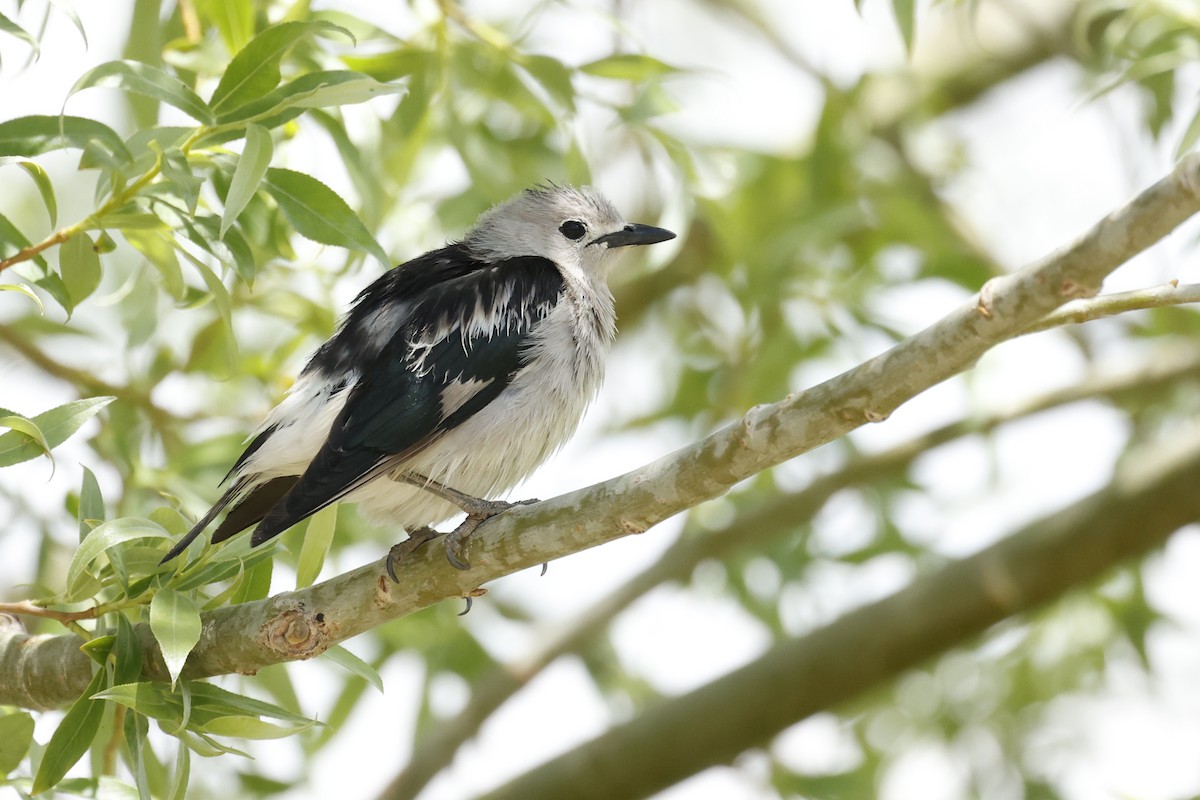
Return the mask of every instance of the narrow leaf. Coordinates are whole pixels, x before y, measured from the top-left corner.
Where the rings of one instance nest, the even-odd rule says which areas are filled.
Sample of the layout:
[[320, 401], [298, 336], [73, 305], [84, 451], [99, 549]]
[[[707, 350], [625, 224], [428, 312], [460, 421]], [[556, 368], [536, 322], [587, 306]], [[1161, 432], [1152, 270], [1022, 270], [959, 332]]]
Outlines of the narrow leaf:
[[296, 571], [296, 590], [302, 589], [311, 585], [318, 577], [333, 538], [336, 527], [337, 513], [337, 504], [333, 504], [320, 511], [309, 519], [302, 543]]
[[88, 48], [88, 41], [86, 31], [78, 14], [68, 0], [49, 0], [50, 4], [68, 17], [77, 30], [81, 37], [85, 52]]
[[172, 695], [162, 684], [140, 682], [113, 686], [94, 695], [97, 699], [111, 700], [126, 706], [145, 716], [169, 724], [162, 727], [172, 729], [177, 728], [182, 721], [182, 704], [178, 697]]
[[122, 139], [117, 133], [102, 123], [88, 118], [65, 116], [32, 115], [9, 120], [0, 124], [0, 156], [32, 157], [43, 153], [65, 148], [83, 149], [94, 143], [120, 161], [132, 161], [132, 157]]
[[32, 786], [32, 794], [37, 794], [56, 785], [89, 748], [99, 729], [104, 713], [104, 703], [91, 698], [103, 689], [106, 681], [105, 669], [99, 669], [82, 695], [70, 707], [48, 742]]
[[177, 108], [203, 124], [210, 124], [215, 121], [213, 113], [202, 99], [189, 87], [176, 77], [148, 64], [130, 60], [106, 62], [90, 70], [78, 79], [67, 95], [68, 98], [85, 89], [95, 87], [117, 88], [149, 97]]
[[219, 231], [219, 238], [224, 239], [227, 230], [242, 212], [258, 190], [272, 159], [273, 151], [273, 143], [270, 133], [262, 126], [251, 124], [246, 131], [246, 144], [235, 168], [226, 198]]
[[389, 260], [378, 243], [343, 199], [321, 182], [306, 174], [285, 169], [269, 169], [267, 173], [266, 188], [278, 204], [283, 213], [299, 234], [316, 242], [369, 252], [385, 266], [389, 266]]
[[125, 239], [153, 265], [161, 278], [164, 290], [177, 302], [184, 300], [187, 295], [187, 288], [178, 259], [175, 252], [174, 237], [164, 231], [125, 230], [121, 232]]
[[83, 470], [83, 476], [79, 502], [78, 515], [81, 542], [93, 528], [89, 521], [103, 522], [105, 515], [105, 508], [103, 498], [97, 481], [92, 471], [85, 466]]
[[372, 666], [356, 655], [342, 646], [338, 645], [327, 649], [322, 655], [355, 675], [364, 679], [382, 693], [384, 689], [381, 677], [377, 671]]
[[47, 211], [51, 228], [57, 225], [57, 205], [53, 186], [45, 169], [35, 162], [27, 161], [22, 161], [17, 163], [33, 180]]
[[586, 74], [602, 78], [636, 82], [679, 72], [679, 69], [650, 56], [637, 54], [615, 54], [580, 66], [579, 70]]
[[51, 448], [43, 433], [34, 421], [21, 415], [12, 413], [5, 413], [0, 409], [0, 427], [7, 428], [27, 438], [40, 450], [39, 454], [49, 456]]
[[170, 800], [186, 800], [188, 786], [190, 778], [190, 759], [191, 749], [181, 740], [178, 744], [176, 762], [172, 777], [172, 788], [169, 796]]
[[162, 528], [156, 524], [147, 520], [135, 518], [122, 518], [104, 522], [89, 533], [74, 554], [68, 568], [67, 584], [68, 588], [67, 601], [73, 599], [73, 593], [86, 574], [85, 570], [97, 557], [110, 548], [121, 543], [142, 538], [169, 538], [169, 534]]
[[[73, 434], [88, 420], [116, 398], [110, 397], [95, 397], [71, 402], [34, 416], [32, 420], [41, 432], [47, 445], [52, 449], [59, 445]], [[23, 433], [10, 432], [0, 435], [0, 467], [8, 466], [34, 458], [42, 453], [41, 447], [29, 441]]]
[[195, 0], [194, 5], [200, 16], [216, 28], [229, 52], [237, 52], [249, 41], [254, 32], [255, 5], [241, 0]]
[[72, 308], [78, 305], [95, 291], [99, 284], [102, 274], [101, 262], [92, 240], [86, 233], [77, 233], [67, 240], [59, 249], [60, 274], [69, 296]]
[[0, 284], [0, 292], [7, 291], [14, 291], [29, 297], [38, 307], [39, 313], [44, 314], [46, 309], [39, 296], [28, 286], [24, 284]]
[[113, 675], [113, 684], [120, 684], [134, 682], [140, 678], [142, 670], [142, 651], [140, 641], [137, 636], [133, 625], [124, 614], [118, 613], [118, 627], [114, 646], [115, 660]]
[[892, 0], [893, 9], [901, 35], [905, 45], [906, 54], [911, 57], [915, 38], [916, 18], [915, 0]]
[[0, 779], [17, 769], [33, 741], [34, 723], [31, 715], [27, 713], [13, 713], [0, 718]]
[[211, 98], [211, 109], [218, 115], [233, 110], [266, 94], [276, 87], [281, 79], [280, 63], [289, 50], [302, 39], [321, 31], [338, 31], [353, 39], [348, 31], [331, 23], [315, 20], [286, 22], [272, 26], [262, 31], [234, 56]]
[[36, 57], [40, 57], [40, 45], [36, 38], [22, 28], [5, 15], [0, 14], [0, 30], [16, 37], [26, 42], [34, 51]]
[[315, 723], [308, 721], [304, 724], [285, 726], [270, 723], [253, 716], [225, 716], [216, 718], [199, 727], [201, 732], [211, 735], [218, 735], [257, 740], [279, 739], [308, 730]]
[[202, 625], [197, 607], [185, 595], [168, 588], [163, 588], [156, 593], [150, 604], [149, 620], [150, 628], [159, 644], [174, 687], [189, 654], [200, 638]]

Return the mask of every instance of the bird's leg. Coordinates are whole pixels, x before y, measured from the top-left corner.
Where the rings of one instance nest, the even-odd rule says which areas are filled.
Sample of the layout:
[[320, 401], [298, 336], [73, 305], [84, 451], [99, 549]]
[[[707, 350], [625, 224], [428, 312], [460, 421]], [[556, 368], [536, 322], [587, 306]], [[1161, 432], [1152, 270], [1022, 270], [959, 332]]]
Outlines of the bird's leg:
[[[470, 495], [414, 472], [399, 472], [393, 474], [393, 479], [407, 483], [427, 491], [456, 506], [468, 515], [455, 530], [445, 534], [433, 534], [444, 536], [444, 545], [447, 559], [451, 565], [460, 570], [468, 570], [470, 566], [463, 553], [465, 542], [484, 521], [514, 506], [535, 503], [536, 499], [513, 502], [483, 499]], [[428, 536], [415, 544], [406, 554], [433, 537]], [[394, 547], [393, 551], [413, 540], [411, 535], [409, 540]], [[389, 567], [393, 561], [389, 553]]]

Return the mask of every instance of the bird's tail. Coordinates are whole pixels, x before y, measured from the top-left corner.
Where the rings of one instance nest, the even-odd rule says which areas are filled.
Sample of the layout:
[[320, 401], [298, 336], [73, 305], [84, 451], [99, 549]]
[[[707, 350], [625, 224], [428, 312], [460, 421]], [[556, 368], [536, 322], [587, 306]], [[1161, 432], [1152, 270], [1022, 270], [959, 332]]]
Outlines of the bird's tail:
[[187, 547], [219, 514], [231, 501], [237, 493], [245, 487], [245, 481], [238, 481], [226, 491], [216, 503], [209, 510], [189, 531], [185, 536], [176, 543], [160, 562], [160, 565], [170, 561], [184, 551]]
[[263, 519], [296, 482], [299, 476], [292, 475], [274, 478], [250, 488], [251, 478], [243, 478], [230, 487], [213, 506], [166, 555], [159, 564], [165, 563], [182, 553], [235, 498], [237, 502], [214, 532], [211, 539], [213, 543], [221, 542]]

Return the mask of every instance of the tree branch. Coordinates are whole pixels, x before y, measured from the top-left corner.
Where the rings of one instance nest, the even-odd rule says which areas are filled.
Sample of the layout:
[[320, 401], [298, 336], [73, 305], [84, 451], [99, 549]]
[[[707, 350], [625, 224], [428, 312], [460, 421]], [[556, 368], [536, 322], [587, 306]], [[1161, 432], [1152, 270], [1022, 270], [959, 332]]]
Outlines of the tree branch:
[[817, 477], [802, 490], [773, 498], [742, 513], [722, 528], [688, 530], [661, 558], [570, 622], [557, 627], [558, 633], [516, 662], [497, 665], [474, 684], [469, 701], [459, 713], [435, 726], [418, 741], [406, 765], [378, 795], [378, 800], [413, 800], [436, 774], [449, 765], [461, 746], [476, 735], [480, 727], [502, 705], [562, 655], [578, 651], [601, 634], [620, 613], [660, 584], [685, 580], [704, 559], [720, 559], [736, 551], [751, 550], [808, 522], [835, 493], [849, 487], [869, 485], [905, 470], [917, 458], [935, 448], [965, 436], [988, 433], [1001, 426], [1047, 410], [1090, 399], [1112, 398], [1132, 392], [1151, 392], [1179, 381], [1200, 378], [1200, 354], [1193, 351], [1157, 357], [1154, 363], [1115, 375], [1098, 375], [989, 416], [956, 421], [880, 453], [859, 457], [835, 472]]
[[[485, 523], [466, 547], [472, 570], [450, 569], [438, 548], [426, 548], [400, 566], [398, 585], [387, 581], [382, 559], [301, 591], [282, 593], [266, 600], [215, 609], [205, 614], [202, 635], [183, 672], [193, 679], [234, 672], [252, 673], [270, 664], [315, 656], [336, 643], [445, 598], [468, 594], [487, 581], [634, 533], [725, 492], [739, 481], [840, 437], [864, 423], [884, 420], [896, 407], [925, 390], [971, 367], [989, 348], [1019, 334], [1071, 298], [1094, 296], [1107, 274], [1166, 235], [1200, 208], [1200, 158], [1192, 157], [1121, 209], [1100, 221], [1076, 243], [1016, 273], [987, 282], [978, 297], [930, 327], [858, 367], [778, 402], [750, 409], [740, 420], [685, 448], [625, 475], [537, 504], [518, 507]], [[59, 667], [70, 673], [52, 704], [63, 704], [75, 698], [91, 662], [72, 645], [67, 646], [79, 657]], [[24, 677], [0, 670], [0, 704], [46, 705], [46, 692], [36, 700], [23, 690]], [[140, 626], [147, 678], [166, 679], [167, 674], [147, 626]], [[41, 648], [62, 648], [61, 637], [33, 637], [25, 643], [26, 657], [37, 659]], [[0, 659], [9, 644], [0, 637]]]
[[646, 797], [710, 766], [726, 764], [744, 750], [762, 745], [784, 729], [818, 711], [832, 708], [881, 684], [938, 653], [961, 644], [1009, 616], [1035, 608], [1099, 576], [1126, 559], [1144, 554], [1161, 544], [1172, 532], [1200, 518], [1200, 437], [1153, 466], [1141, 466], [1137, 475], [1121, 476], [1100, 492], [1034, 523], [972, 557], [956, 561], [890, 597], [850, 613], [805, 636], [785, 640], [748, 665], [687, 694], [666, 701], [486, 795], [487, 800], [565, 796], [579, 800]]

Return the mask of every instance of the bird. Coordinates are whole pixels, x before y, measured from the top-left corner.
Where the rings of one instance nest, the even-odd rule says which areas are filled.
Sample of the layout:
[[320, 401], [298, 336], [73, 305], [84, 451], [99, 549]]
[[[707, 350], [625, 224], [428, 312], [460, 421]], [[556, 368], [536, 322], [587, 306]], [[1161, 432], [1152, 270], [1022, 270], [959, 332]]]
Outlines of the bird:
[[[260, 545], [333, 503], [351, 500], [372, 523], [401, 526], [409, 536], [389, 551], [386, 571], [396, 580], [394, 564], [427, 540], [444, 535], [446, 557], [455, 568], [468, 569], [462, 545], [482, 522], [514, 505], [492, 497], [508, 492], [568, 441], [602, 384], [606, 356], [616, 332], [616, 313], [607, 278], [620, 252], [676, 238], [669, 229], [628, 222], [596, 188], [545, 183], [533, 187], [484, 212], [463, 237], [388, 270], [359, 293], [331, 338], [316, 349], [281, 402], [267, 415], [223, 480], [225, 492], [161, 560], [163, 564], [177, 556], [228, 508], [210, 541], [217, 544], [252, 526], [251, 546]], [[454, 531], [440, 535], [431, 527], [464, 510], [468, 516]]]

